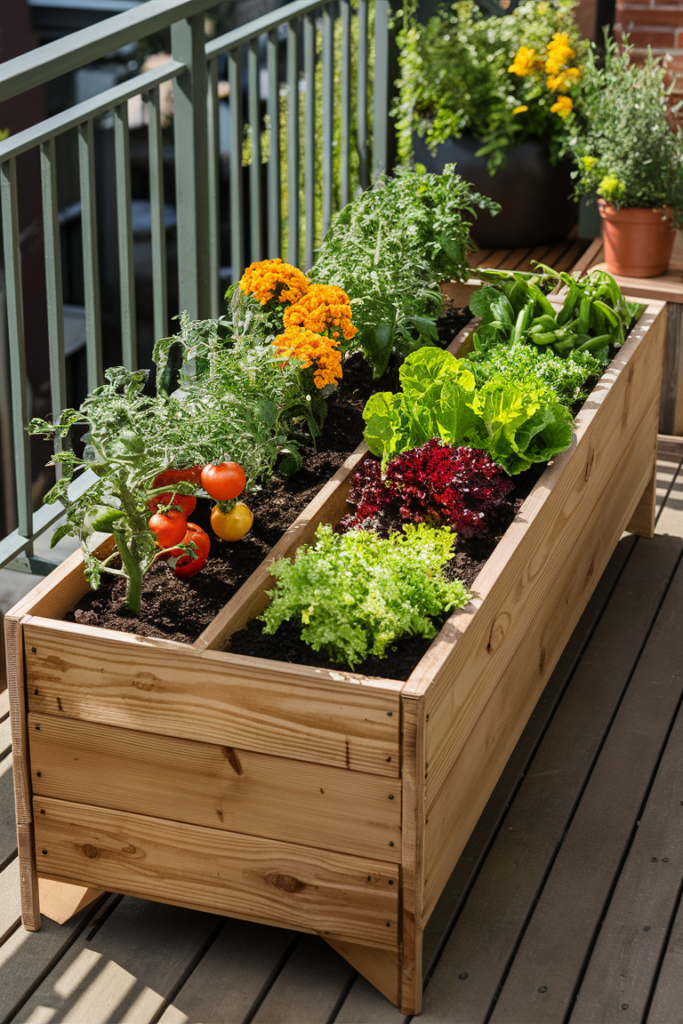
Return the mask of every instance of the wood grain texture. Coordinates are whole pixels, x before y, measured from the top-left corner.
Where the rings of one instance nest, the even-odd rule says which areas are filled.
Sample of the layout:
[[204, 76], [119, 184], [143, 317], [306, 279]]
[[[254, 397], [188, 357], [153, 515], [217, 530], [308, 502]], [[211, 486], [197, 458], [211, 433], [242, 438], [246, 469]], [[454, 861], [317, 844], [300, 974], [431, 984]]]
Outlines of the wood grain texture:
[[678, 902], [680, 881], [683, 876], [683, 808], [680, 803], [683, 790], [683, 713], [679, 711], [671, 732], [644, 811], [604, 919], [573, 1009], [571, 1020], [585, 1024], [622, 1019], [630, 1024], [644, 1019]]
[[401, 996], [399, 953], [396, 951], [361, 945], [326, 937], [326, 941], [342, 956], [367, 980], [394, 1005], [400, 1005]]
[[77, 886], [38, 877], [41, 915], [49, 918], [59, 924], [63, 924], [103, 894], [103, 890], [84, 886]]
[[[631, 445], [641, 429], [646, 429], [649, 444], [652, 418], [657, 416], [664, 323], [661, 304], [643, 317], [577, 417], [575, 436], [570, 449], [559, 456], [546, 470], [472, 587], [479, 596], [460, 612], [450, 618], [404, 688], [404, 693], [427, 693], [430, 718], [427, 731], [428, 797], [439, 789], [517, 647], [533, 628], [547, 602], [547, 591], [560, 567], [590, 541], [583, 532], [584, 521], [603, 499], [612, 463]], [[649, 448], [641, 479], [628, 512], [632, 511], [648, 480], [654, 464], [654, 451]]]
[[657, 482], [656, 462], [655, 467], [652, 471], [650, 478], [643, 493], [626, 526], [627, 531], [645, 538], [654, 537], [656, 512]]
[[195, 642], [194, 646], [196, 650], [222, 649], [232, 633], [245, 627], [250, 620], [260, 614], [268, 604], [268, 590], [276, 583], [269, 571], [270, 564], [283, 557], [292, 557], [301, 544], [312, 542], [318, 525], [322, 522], [338, 521], [347, 511], [346, 500], [350, 484], [351, 475], [368, 451], [366, 444], [362, 442], [354, 451], [287, 530], [262, 563], [218, 614]]
[[426, 766], [425, 761], [426, 702], [423, 697], [406, 696], [402, 698], [402, 722], [403, 839], [402, 876], [402, 915], [400, 957], [400, 1006], [403, 1013], [420, 1013], [422, 1002], [422, 950], [423, 928], [425, 787]]
[[35, 797], [36, 840], [42, 876], [220, 914], [339, 937], [394, 950], [398, 944], [398, 868], [387, 863], [248, 836], [68, 802]]
[[573, 266], [571, 270], [572, 275], [578, 278], [582, 276], [600, 260], [603, 252], [603, 242], [601, 236], [593, 240]]
[[546, 605], [540, 611], [536, 623], [521, 640], [444, 783], [436, 793], [430, 792], [426, 810], [425, 849], [425, 919], [429, 916], [531, 713], [554, 669], [622, 533], [629, 511], [629, 503], [641, 484], [649, 444], [647, 432], [637, 433], [634, 443], [624, 454], [605, 483], [605, 496], [590, 512], [583, 525], [587, 542], [576, 549], [575, 557], [561, 564], [548, 589]]
[[399, 683], [386, 683], [348, 673], [311, 669], [267, 660], [208, 651], [200, 655], [189, 646], [160, 640], [151, 643], [134, 635], [30, 617], [24, 625], [30, 710], [164, 735], [174, 736], [392, 777], [399, 773]]
[[36, 795], [140, 814], [396, 862], [401, 860], [401, 780], [227, 747], [42, 714], [29, 714], [33, 785]]
[[667, 329], [667, 337], [664, 361], [664, 370], [662, 382], [660, 421], [659, 428], [661, 433], [680, 436], [683, 432], [683, 313], [682, 299], [677, 303], [671, 303], [668, 308]]

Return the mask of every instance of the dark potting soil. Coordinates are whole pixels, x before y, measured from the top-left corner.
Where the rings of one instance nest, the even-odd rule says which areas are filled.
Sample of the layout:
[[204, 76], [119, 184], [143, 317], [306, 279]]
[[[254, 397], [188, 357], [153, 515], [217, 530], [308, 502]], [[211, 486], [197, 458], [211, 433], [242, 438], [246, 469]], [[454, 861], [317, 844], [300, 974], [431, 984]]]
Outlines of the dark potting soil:
[[[433, 641], [419, 637], [405, 637], [396, 642], [387, 658], [372, 656], [352, 668], [347, 664], [332, 661], [322, 652], [316, 652], [300, 639], [301, 622], [284, 622], [273, 635], [263, 633], [263, 623], [253, 619], [245, 628], [232, 635], [227, 649], [234, 654], [247, 655], [331, 670], [353, 671], [363, 675], [387, 677], [398, 680], [407, 680]], [[449, 580], [458, 579], [470, 588], [501, 538], [467, 539], [457, 536], [454, 557], [445, 565], [444, 573]], [[517, 513], [545, 468], [544, 464], [533, 467], [515, 478], [515, 489], [509, 497], [510, 506], [510, 521]], [[445, 621], [446, 616], [434, 623], [438, 631]]]
[[463, 308], [459, 308], [447, 302], [444, 305], [444, 311], [436, 326], [439, 337], [439, 344], [444, 348], [448, 347], [455, 337], [469, 322], [472, 317], [469, 307]]

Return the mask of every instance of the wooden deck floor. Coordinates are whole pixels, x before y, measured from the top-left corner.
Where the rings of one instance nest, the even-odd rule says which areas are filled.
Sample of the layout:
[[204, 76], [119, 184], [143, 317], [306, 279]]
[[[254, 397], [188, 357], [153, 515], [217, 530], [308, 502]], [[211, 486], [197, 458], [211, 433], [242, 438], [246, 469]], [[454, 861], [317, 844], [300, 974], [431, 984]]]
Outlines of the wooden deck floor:
[[[652, 541], [623, 538], [535, 711], [428, 925], [423, 1023], [454, 1022], [683, 1022], [683, 909], [680, 904], [683, 867], [683, 480], [682, 455], [661, 455], [659, 470], [657, 537]], [[19, 924], [8, 721], [0, 703], [0, 1020], [26, 1022], [141, 1022], [212, 1022], [398, 1024], [405, 1019], [321, 939], [120, 896], [105, 896], [63, 927], [46, 920], [40, 933], [25, 933]]]

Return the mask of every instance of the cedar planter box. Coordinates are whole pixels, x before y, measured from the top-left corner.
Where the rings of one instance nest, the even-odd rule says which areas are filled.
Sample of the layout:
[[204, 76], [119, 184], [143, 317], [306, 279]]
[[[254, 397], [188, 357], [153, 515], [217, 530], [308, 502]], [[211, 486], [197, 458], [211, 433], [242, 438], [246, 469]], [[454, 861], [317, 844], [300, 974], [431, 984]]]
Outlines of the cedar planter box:
[[[36, 587], [6, 617], [24, 925], [39, 928], [38, 878], [102, 889], [320, 934], [405, 1013], [420, 1012], [422, 979], [421, 940], [424, 926], [623, 529], [653, 535], [656, 444], [665, 319], [664, 304], [652, 301], [576, 419], [573, 445], [547, 468], [473, 586], [477, 597], [448, 620], [407, 683], [233, 655], [224, 649], [230, 635], [264, 607], [271, 578], [264, 563], [192, 646], [60, 621], [87, 589], [79, 551]], [[270, 557], [289, 554], [312, 536], [319, 521], [336, 522], [344, 512], [349, 476], [365, 452], [361, 445], [282, 538]]]

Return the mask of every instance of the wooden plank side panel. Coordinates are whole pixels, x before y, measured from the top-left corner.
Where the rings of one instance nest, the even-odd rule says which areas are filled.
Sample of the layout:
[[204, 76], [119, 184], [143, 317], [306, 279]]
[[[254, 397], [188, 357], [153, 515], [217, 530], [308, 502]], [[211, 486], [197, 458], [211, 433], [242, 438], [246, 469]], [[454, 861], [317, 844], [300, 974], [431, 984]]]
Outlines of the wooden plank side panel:
[[423, 927], [425, 791], [425, 748], [426, 702], [424, 698], [404, 697], [402, 703], [403, 850], [401, 891], [402, 899], [402, 914], [400, 960], [400, 1008], [405, 1014], [420, 1013], [422, 1004], [422, 961]]
[[679, 435], [683, 434], [683, 306], [680, 297], [679, 302], [671, 303], [668, 308], [667, 334], [662, 385], [660, 420], [659, 428], [662, 434]]
[[382, 775], [397, 777], [399, 764], [399, 682], [391, 686], [348, 673], [308, 669], [260, 659], [209, 652], [200, 655], [190, 647], [162, 641], [141, 641], [137, 636], [68, 623], [29, 618], [24, 625], [30, 710], [162, 735], [173, 736]]
[[[440, 788], [482, 710], [515, 651], [545, 605], [547, 589], [564, 562], [576, 556], [576, 546], [588, 542], [584, 532], [585, 519], [603, 495], [611, 467], [620, 452], [629, 447], [658, 402], [664, 322], [660, 308], [656, 314], [644, 314], [639, 325], [578, 416], [573, 446], [547, 469], [475, 583], [475, 591], [481, 596], [450, 618], [405, 687], [404, 692], [427, 692], [429, 719], [427, 732], [428, 798]], [[654, 467], [654, 451], [647, 451], [647, 471], [629, 511], [634, 508]], [[651, 423], [646, 424], [649, 445]]]
[[[642, 466], [648, 450], [647, 432], [638, 433], [634, 446], [625, 453], [606, 484], [606, 501], [595, 506], [585, 524], [585, 532], [590, 541], [579, 551], [580, 557], [561, 566], [548, 593], [546, 605], [533, 628], [525, 634], [445, 781], [427, 805], [425, 836], [425, 921], [430, 914], [515, 745], [618, 541], [646, 469]], [[656, 419], [655, 403], [649, 416], [653, 423]]]
[[262, 563], [218, 614], [193, 645], [197, 650], [218, 649], [224, 647], [231, 633], [246, 626], [249, 621], [261, 613], [268, 604], [267, 592], [276, 582], [269, 572], [269, 566], [275, 561], [284, 557], [292, 557], [301, 544], [312, 542], [319, 523], [332, 521], [337, 522], [347, 510], [346, 503], [352, 473], [368, 451], [363, 441], [287, 530]]
[[401, 852], [401, 780], [212, 744], [147, 733], [50, 715], [30, 714], [29, 719], [33, 788], [36, 795], [317, 847], [399, 863]]
[[68, 802], [36, 797], [34, 803], [41, 877], [95, 887], [200, 910], [323, 934], [393, 950], [398, 944], [399, 868], [379, 861], [248, 836]]

